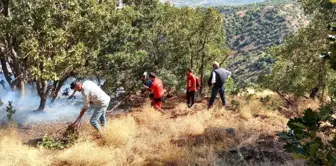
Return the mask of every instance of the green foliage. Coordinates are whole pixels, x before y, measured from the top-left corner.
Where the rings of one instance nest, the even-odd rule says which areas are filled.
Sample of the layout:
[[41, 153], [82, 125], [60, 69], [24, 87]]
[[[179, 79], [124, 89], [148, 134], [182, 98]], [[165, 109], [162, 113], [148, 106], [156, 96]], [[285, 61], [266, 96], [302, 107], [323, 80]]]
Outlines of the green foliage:
[[0, 97], [0, 106], [2, 106], [4, 104], [2, 100], [1, 99]]
[[233, 95], [237, 95], [239, 92], [239, 87], [235, 84], [234, 80], [230, 77], [226, 80], [225, 87], [225, 92], [228, 94]]
[[254, 94], [248, 94], [245, 96], [245, 100], [248, 105], [252, 100], [254, 96]]
[[232, 6], [216, 7], [222, 14], [225, 19], [224, 25], [227, 37], [227, 43], [230, 48], [236, 52], [235, 57], [230, 59], [227, 68], [235, 74], [233, 76], [237, 83], [240, 87], [249, 86], [254, 83], [258, 83], [257, 81], [260, 74], [271, 74], [271, 68], [275, 58], [269, 54], [265, 52], [269, 47], [283, 43], [285, 37], [296, 33], [299, 28], [303, 27], [307, 19], [304, 15], [298, 4], [292, 1], [273, 1], [269, 2], [265, 2], [251, 5], [237, 6]]
[[[287, 125], [291, 130], [287, 132], [283, 132], [279, 134], [280, 139], [285, 140], [286, 144], [284, 147], [287, 152], [293, 153], [293, 156], [297, 158], [306, 159], [310, 165], [326, 165], [331, 166], [336, 164], [336, 136], [333, 130], [336, 126], [336, 119], [331, 115], [335, 114], [333, 106], [329, 105], [320, 108], [318, 113], [310, 109], [305, 110], [303, 117], [290, 119]], [[323, 141], [322, 142], [322, 138], [327, 140]]]
[[322, 50], [328, 50], [328, 45], [325, 41], [328, 33], [330, 33], [326, 27], [333, 19], [332, 13], [335, 11], [333, 10], [322, 7], [329, 2], [325, 1], [305, 0], [300, 2], [303, 6], [304, 11], [310, 14], [314, 13], [311, 22], [307, 27], [300, 30], [296, 36], [287, 38], [284, 44], [270, 49], [269, 52], [277, 62], [273, 66], [272, 73], [263, 75], [260, 79], [262, 87], [276, 91], [282, 94], [291, 94], [297, 97], [302, 96], [309, 92], [312, 88], [317, 87], [320, 89], [326, 89], [328, 92], [332, 92], [333, 82], [328, 80], [334, 80], [336, 75], [335, 71], [330, 69], [321, 58], [318, 57]]
[[12, 105], [12, 101], [9, 101], [8, 104], [7, 108], [6, 106], [7, 119], [10, 121], [12, 121], [12, 117], [16, 112], [16, 111]]
[[[0, 41], [2, 62], [9, 63], [19, 80], [27, 81], [27, 77], [36, 83], [37, 91], [42, 99], [40, 109], [44, 109], [44, 104], [49, 92], [47, 86], [46, 81], [61, 81], [71, 76], [84, 77], [94, 75], [106, 80], [103, 88], [109, 93], [122, 86], [126, 91], [132, 91], [137, 85], [143, 71], [154, 71], [159, 77], [163, 78], [164, 84], [168, 86], [181, 87], [185, 84], [185, 71], [188, 67], [193, 68], [197, 75], [204, 75], [210, 68], [212, 60], [223, 61], [229, 52], [226, 46], [221, 15], [212, 8], [203, 9], [199, 8], [179, 8], [151, 0], [128, 0], [123, 8], [116, 9], [116, 0], [97, 1], [85, 0], [81, 1], [73, 0], [37, 0], [21, 1], [15, 0], [6, 5], [0, 5], [4, 8], [0, 14]], [[11, 11], [8, 15], [5, 11]]]
[[206, 71], [211, 69], [210, 67], [213, 60], [220, 60], [226, 58], [222, 56], [228, 53], [225, 42], [225, 37], [222, 25], [222, 19], [219, 13], [212, 8], [206, 9], [178, 8], [168, 5], [161, 4], [157, 1], [151, 1], [147, 0], [142, 2], [132, 1], [127, 2], [129, 6], [118, 11], [121, 18], [115, 25], [116, 32], [111, 35], [107, 42], [102, 46], [102, 50], [98, 56], [98, 61], [96, 67], [103, 67], [97, 69], [99, 75], [106, 78], [107, 81], [104, 89], [112, 90], [122, 86], [127, 90], [132, 90], [136, 85], [141, 86], [138, 81], [144, 71], [154, 71], [163, 81], [165, 87], [175, 87], [179, 89], [185, 86], [185, 74], [186, 68], [191, 67], [197, 75], [204, 75]]
[[79, 134], [76, 128], [74, 127], [68, 127], [64, 133], [63, 133], [61, 138], [57, 138], [52, 136], [53, 135], [48, 135], [46, 134], [42, 139], [42, 141], [38, 142], [38, 144], [36, 145], [43, 147], [47, 149], [63, 149], [68, 148], [75, 144], [79, 137]]
[[271, 99], [269, 95], [265, 96], [267, 97], [262, 97], [259, 99], [261, 103], [262, 102], [264, 104], [268, 103], [268, 101], [269, 103]]
[[231, 106], [233, 110], [238, 110], [240, 106], [240, 102], [237, 100], [231, 100]]
[[44, 135], [42, 139], [42, 141], [38, 142], [38, 146], [45, 147], [43, 148], [50, 149], [64, 149], [63, 143], [54, 139], [52, 136], [48, 135]]

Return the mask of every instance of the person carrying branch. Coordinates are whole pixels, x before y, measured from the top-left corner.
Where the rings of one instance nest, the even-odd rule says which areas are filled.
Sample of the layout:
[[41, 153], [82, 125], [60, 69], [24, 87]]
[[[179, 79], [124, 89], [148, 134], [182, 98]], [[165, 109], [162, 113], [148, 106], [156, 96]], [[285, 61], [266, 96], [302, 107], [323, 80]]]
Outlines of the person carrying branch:
[[153, 94], [152, 101], [152, 106], [159, 111], [162, 111], [162, 103], [164, 94], [164, 90], [162, 81], [158, 78], [157, 77], [154, 73], [150, 73], [149, 76], [150, 80], [151, 78], [152, 83], [150, 87], [151, 90]]
[[208, 105], [208, 109], [210, 109], [213, 105], [215, 98], [219, 92], [222, 102], [223, 105], [225, 108], [226, 104], [224, 89], [224, 85], [226, 81], [226, 80], [229, 76], [230, 78], [231, 72], [226, 70], [223, 68], [219, 68], [219, 64], [218, 62], [214, 62], [213, 65], [213, 69], [211, 73], [210, 77], [208, 81], [208, 85], [212, 88], [212, 91], [210, 99]]
[[195, 74], [193, 74], [191, 69], [187, 69], [187, 93], [186, 91], [187, 97], [187, 104], [189, 108], [193, 106], [195, 102], [195, 96], [197, 89], [197, 81], [196, 76], [193, 75]]
[[[99, 131], [101, 126], [105, 126], [106, 122], [106, 113], [110, 100], [110, 96], [107, 95], [98, 85], [91, 81], [87, 80], [82, 84], [79, 82], [75, 81], [71, 83], [70, 88], [77, 92], [77, 91], [82, 93], [84, 102], [84, 106], [82, 109], [78, 118], [81, 119], [84, 114], [90, 106], [90, 102], [92, 108], [93, 106], [94, 110], [94, 111], [90, 120], [91, 125], [97, 130]], [[98, 123], [98, 119], [100, 121], [101, 125]]]

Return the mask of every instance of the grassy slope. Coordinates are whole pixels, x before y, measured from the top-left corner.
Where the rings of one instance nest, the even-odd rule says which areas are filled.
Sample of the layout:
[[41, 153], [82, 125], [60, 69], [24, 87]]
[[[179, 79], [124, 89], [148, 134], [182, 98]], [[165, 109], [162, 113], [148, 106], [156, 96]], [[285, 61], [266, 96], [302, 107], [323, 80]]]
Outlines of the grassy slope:
[[[228, 155], [227, 150], [243, 147], [251, 148], [253, 153], [248, 153], [243, 155], [251, 155], [248, 162], [253, 165], [302, 165], [302, 162], [291, 159], [288, 154], [283, 153], [279, 149], [281, 146], [274, 137], [275, 132], [283, 130], [286, 125], [287, 119], [285, 116], [286, 110], [278, 110], [273, 106], [274, 102], [280, 102], [278, 98], [272, 98], [271, 102], [263, 104], [258, 98], [269, 93], [251, 97], [248, 95], [233, 99], [240, 102], [240, 105], [236, 111], [226, 110], [220, 108], [216, 108], [206, 111], [203, 104], [197, 104], [193, 110], [187, 109], [185, 105], [178, 100], [170, 101], [164, 105], [171, 107], [170, 113], [163, 115], [149, 107], [149, 103], [142, 107], [134, 110], [128, 114], [110, 118], [104, 132], [104, 139], [97, 139], [91, 126], [86, 122], [80, 133], [81, 137], [80, 141], [70, 148], [62, 151], [57, 151], [45, 150], [41, 148], [30, 147], [23, 144], [21, 140], [22, 134], [31, 136], [44, 133], [40, 132], [48, 125], [42, 125], [30, 126], [29, 129], [35, 128], [37, 133], [33, 133], [29, 131], [18, 134], [16, 128], [10, 128], [0, 129], [0, 166], [21, 165], [30, 166], [42, 165], [46, 166], [51, 165], [57, 166], [64, 165], [80, 165], [84, 166], [107, 165], [193, 165], [232, 165], [237, 164], [238, 160], [232, 156]], [[237, 135], [233, 137], [219, 132], [226, 128], [234, 128]], [[49, 124], [52, 126], [51, 131], [59, 128], [54, 124]], [[304, 103], [299, 104], [306, 107], [311, 106]], [[292, 114], [294, 110], [287, 110], [287, 113]], [[257, 154], [261, 148], [264, 154]], [[262, 159], [253, 157], [263, 155]], [[228, 101], [233, 101], [232, 97]]]

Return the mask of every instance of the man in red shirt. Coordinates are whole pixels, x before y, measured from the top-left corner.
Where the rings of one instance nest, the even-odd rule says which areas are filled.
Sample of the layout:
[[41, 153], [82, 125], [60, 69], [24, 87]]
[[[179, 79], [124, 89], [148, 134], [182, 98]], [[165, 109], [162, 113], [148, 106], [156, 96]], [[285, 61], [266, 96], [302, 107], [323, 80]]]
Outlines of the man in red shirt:
[[196, 82], [196, 78], [193, 74], [191, 69], [187, 69], [187, 104], [189, 108], [193, 106], [195, 102], [195, 94], [197, 90]]
[[154, 95], [152, 99], [152, 104], [154, 107], [156, 109], [160, 111], [161, 111], [162, 103], [164, 92], [163, 85], [162, 81], [159, 78], [158, 79], [154, 73], [150, 73], [149, 76], [152, 82], [152, 84], [150, 88], [152, 92]]

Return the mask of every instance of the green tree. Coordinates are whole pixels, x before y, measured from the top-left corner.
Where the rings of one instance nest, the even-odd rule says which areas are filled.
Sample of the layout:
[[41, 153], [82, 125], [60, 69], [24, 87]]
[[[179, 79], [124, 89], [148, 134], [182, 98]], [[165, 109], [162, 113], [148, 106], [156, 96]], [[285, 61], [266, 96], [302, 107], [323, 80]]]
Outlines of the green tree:
[[[22, 71], [27, 71], [31, 77], [36, 83], [37, 91], [41, 99], [40, 105], [38, 110], [43, 110], [50, 90], [47, 85], [47, 81], [54, 81], [57, 93], [64, 81], [69, 77], [85, 71], [84, 67], [86, 67], [90, 60], [94, 59], [99, 49], [99, 42], [103, 37], [104, 31], [109, 29], [104, 25], [104, 21], [108, 21], [109, 16], [114, 11], [115, 1], [108, 1], [100, 2], [96, 1], [58, 0], [53, 1], [49, 0], [32, 0], [30, 1], [12, 1], [8, 3], [11, 10], [11, 17], [4, 20], [2, 25], [7, 28], [4, 30], [4, 34], [11, 34], [16, 42], [15, 50], [18, 54], [19, 62], [23, 64]], [[12, 59], [11, 56], [6, 59]], [[14, 68], [17, 65], [13, 64]]]

